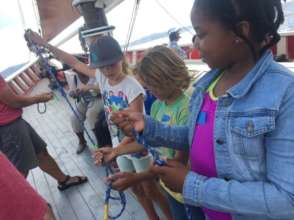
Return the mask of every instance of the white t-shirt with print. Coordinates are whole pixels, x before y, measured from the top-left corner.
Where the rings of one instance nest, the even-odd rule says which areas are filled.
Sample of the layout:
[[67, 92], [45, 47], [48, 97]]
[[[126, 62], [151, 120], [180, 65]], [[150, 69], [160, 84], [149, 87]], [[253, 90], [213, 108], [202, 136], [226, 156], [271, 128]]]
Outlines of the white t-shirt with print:
[[98, 69], [96, 73], [96, 78], [104, 103], [104, 108], [109, 129], [111, 136], [113, 147], [116, 147], [119, 143], [119, 128], [110, 121], [110, 117], [111, 113], [120, 110], [127, 109], [132, 102], [140, 95], [145, 96], [145, 91], [138, 81], [133, 77], [128, 75], [119, 83], [113, 86], [109, 84], [108, 80]]

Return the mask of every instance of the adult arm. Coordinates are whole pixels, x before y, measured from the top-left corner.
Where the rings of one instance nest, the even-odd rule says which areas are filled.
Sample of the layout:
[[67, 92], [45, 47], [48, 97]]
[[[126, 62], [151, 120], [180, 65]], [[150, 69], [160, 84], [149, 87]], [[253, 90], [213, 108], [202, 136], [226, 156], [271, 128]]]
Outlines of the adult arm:
[[41, 102], [45, 102], [49, 101], [53, 97], [52, 93], [45, 93], [38, 95], [34, 96], [30, 96], [18, 95], [13, 92], [9, 86], [5, 83], [4, 82], [2, 78], [0, 81], [2, 80], [2, 82], [0, 82], [0, 84], [3, 84], [0, 89], [0, 100], [3, 104], [4, 103], [10, 107], [15, 108], [20, 108], [32, 105], [33, 104], [39, 103]]

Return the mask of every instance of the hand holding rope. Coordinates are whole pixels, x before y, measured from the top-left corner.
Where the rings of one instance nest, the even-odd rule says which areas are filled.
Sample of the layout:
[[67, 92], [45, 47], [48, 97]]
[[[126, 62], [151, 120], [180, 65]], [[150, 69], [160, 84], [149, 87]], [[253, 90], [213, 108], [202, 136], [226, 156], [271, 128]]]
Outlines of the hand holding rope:
[[[137, 143], [142, 144], [146, 150], [151, 153], [154, 158], [154, 164], [156, 164], [158, 166], [164, 166], [166, 165], [166, 161], [161, 159], [160, 158], [159, 152], [153, 148], [148, 145], [143, 135], [140, 135], [133, 127], [132, 129], [132, 133], [135, 138]], [[186, 213], [188, 220], [192, 220], [193, 219], [192, 216], [191, 207], [188, 205], [184, 204]]]
[[[111, 193], [113, 189], [112, 190], [112, 185], [113, 184], [109, 183], [107, 184], [107, 188], [105, 192], [104, 211], [104, 219], [102, 220], [114, 220], [119, 218], [123, 213], [126, 207], [126, 197], [124, 193], [122, 192], [118, 192], [119, 196], [117, 197], [112, 196]], [[110, 200], [113, 200], [120, 201], [122, 207], [120, 211], [117, 215], [113, 216], [112, 217], [109, 213], [109, 204]], [[110, 165], [106, 165], [105, 167], [106, 177], [107, 177], [114, 172], [112, 170], [110, 166]]]
[[159, 152], [153, 148], [148, 145], [143, 136], [138, 133], [133, 127], [132, 129], [132, 133], [135, 138], [135, 139], [138, 144], [142, 144], [147, 151], [153, 156], [154, 160], [154, 164], [159, 165], [157, 166], [162, 166], [166, 165], [166, 161], [161, 159], [160, 158]]
[[[50, 51], [48, 51], [48, 48], [41, 47], [36, 44], [30, 39], [29, 35], [31, 31], [30, 29], [29, 29], [25, 31], [25, 35], [24, 36], [26, 41], [27, 41], [29, 49], [39, 57], [39, 60], [41, 65], [48, 73], [54, 80], [56, 82], [57, 88], [61, 95], [65, 100], [73, 113], [78, 120], [82, 128], [85, 132], [91, 143], [92, 143], [94, 147], [96, 144], [92, 137], [90, 135], [88, 131], [85, 127], [83, 121], [70, 102], [64, 89], [53, 72], [52, 68], [49, 63], [50, 53]], [[44, 55], [48, 54], [47, 55], [47, 56]]]

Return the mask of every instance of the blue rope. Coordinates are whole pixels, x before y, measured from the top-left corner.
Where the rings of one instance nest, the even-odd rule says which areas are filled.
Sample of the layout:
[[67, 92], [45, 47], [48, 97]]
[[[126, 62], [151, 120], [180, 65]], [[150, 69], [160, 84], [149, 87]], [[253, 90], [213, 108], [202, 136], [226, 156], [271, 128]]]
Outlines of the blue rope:
[[[159, 152], [152, 147], [148, 145], [143, 136], [144, 135], [140, 135], [133, 127], [132, 129], [132, 133], [135, 138], [137, 143], [142, 144], [147, 151], [151, 153], [154, 158], [154, 164], [159, 165], [157, 166], [162, 166], [166, 165], [166, 161], [165, 161], [161, 159], [160, 158]], [[191, 207], [189, 205], [185, 204], [184, 203], [186, 213], [188, 220], [192, 220], [192, 214]]]
[[[26, 39], [29, 45], [28, 45], [31, 51], [35, 53], [40, 59], [41, 64], [53, 79], [55, 82], [57, 86], [57, 88], [61, 95], [66, 101], [71, 110], [74, 114], [77, 119], [78, 119], [83, 131], [85, 131], [86, 134], [90, 141], [94, 146], [96, 145], [94, 140], [93, 139], [90, 135], [88, 131], [85, 127], [83, 121], [73, 107], [68, 98], [67, 95], [62, 86], [53, 72], [52, 69], [49, 64], [49, 59], [44, 57], [43, 55], [44, 51], [44, 49], [39, 47], [34, 43], [25, 35], [25, 39]], [[38, 111], [41, 113], [46, 113], [40, 111], [39, 107], [38, 106]]]
[[[107, 188], [105, 192], [105, 203], [104, 203], [107, 208], [106, 211], [108, 213], [104, 213], [107, 215], [103, 218], [106, 220], [107, 219], [114, 220], [120, 218], [124, 211], [126, 207], [126, 197], [124, 193], [122, 192], [118, 192], [119, 196], [117, 197], [111, 195], [112, 190], [112, 185], [110, 182], [108, 185], [107, 183]], [[113, 216], [111, 216], [108, 212], [109, 204], [110, 200], [119, 201], [120, 201], [121, 205], [122, 206], [120, 211], [117, 215]], [[111, 169], [110, 165], [106, 165], [105, 167], [106, 177], [107, 177], [112, 173], [113, 173], [112, 169]]]
[[[29, 48], [40, 58], [41, 63], [43, 66], [54, 80], [56, 82], [57, 88], [61, 95], [66, 101], [71, 110], [74, 114], [77, 119], [78, 119], [83, 131], [85, 131], [86, 134], [89, 139], [94, 146], [96, 145], [94, 140], [91, 137], [88, 131], [85, 127], [83, 122], [79, 115], [76, 111], [71, 103], [68, 98], [66, 93], [53, 72], [52, 69], [49, 64], [48, 59], [43, 56], [44, 49], [39, 47], [28, 39], [25, 34], [26, 39], [29, 44]], [[112, 185], [108, 183], [107, 188], [105, 194], [105, 204], [107, 212], [105, 220], [106, 219], [114, 220], [119, 218], [121, 216], [125, 209], [126, 205], [126, 197], [124, 193], [122, 192], [117, 192], [119, 193], [119, 197], [115, 197], [111, 195], [112, 190], [113, 192]], [[122, 202], [121, 203], [122, 207], [120, 211], [117, 215], [111, 217], [108, 213], [109, 202], [110, 200], [114, 200]], [[106, 176], [110, 176], [108, 175], [113, 172], [110, 166], [106, 166], [105, 168]], [[44, 111], [41, 111], [39, 105], [38, 106], [38, 110], [41, 114], [46, 112], [46, 105]]]
[[[96, 145], [95, 142], [90, 135], [88, 131], [85, 127], [83, 122], [79, 115], [76, 111], [71, 103], [68, 98], [67, 95], [62, 86], [53, 72], [51, 67], [50, 67], [48, 59], [43, 56], [44, 50], [44, 49], [39, 47], [35, 44], [25, 35], [25, 39], [27, 40], [29, 48], [40, 58], [41, 65], [45, 68], [56, 83], [58, 91], [59, 91], [61, 95], [66, 101], [71, 110], [74, 114], [77, 119], [78, 119], [83, 131], [85, 131], [86, 134], [89, 139], [94, 146]], [[119, 197], [115, 197], [111, 195], [112, 190], [113, 192], [112, 185], [108, 183], [107, 188], [105, 194], [105, 204], [107, 212], [105, 220], [106, 219], [114, 220], [119, 218], [121, 216], [125, 209], [126, 205], [126, 197], [124, 193], [122, 192], [117, 192], [119, 193]], [[108, 213], [109, 202], [110, 200], [114, 200], [122, 202], [121, 203], [122, 207], [120, 211], [117, 215], [111, 217]], [[108, 177], [110, 173], [114, 173], [113, 172], [110, 166], [105, 166], [106, 177], [107, 176]], [[41, 114], [46, 112], [46, 105], [45, 107], [45, 111], [40, 111], [40, 107], [38, 105], [38, 110]]]
[[154, 160], [154, 164], [159, 165], [157, 166], [162, 166], [166, 165], [166, 162], [160, 158], [159, 152], [150, 146], [148, 145], [143, 136], [144, 135], [140, 135], [133, 127], [132, 129], [132, 133], [135, 138], [136, 142], [139, 144], [143, 145], [146, 150], [153, 156]]

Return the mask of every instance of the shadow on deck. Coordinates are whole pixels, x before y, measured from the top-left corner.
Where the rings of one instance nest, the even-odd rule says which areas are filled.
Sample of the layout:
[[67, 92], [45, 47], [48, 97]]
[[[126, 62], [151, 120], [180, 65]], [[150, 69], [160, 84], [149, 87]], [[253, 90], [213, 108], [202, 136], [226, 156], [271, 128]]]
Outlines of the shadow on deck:
[[[103, 168], [99, 168], [94, 165], [91, 155], [91, 149], [84, 152], [80, 155], [76, 155], [75, 151], [77, 146], [78, 141], [71, 129], [70, 120], [70, 116], [71, 112], [69, 108], [62, 98], [48, 102], [46, 114], [39, 114], [36, 105], [29, 107], [24, 110], [24, 117], [35, 129], [39, 134], [48, 144], [48, 151], [55, 159], [63, 171], [71, 175], [87, 175], [89, 182], [80, 186], [74, 187], [62, 192], [57, 189], [57, 184], [55, 180], [37, 168], [31, 171], [29, 175], [28, 180], [38, 193], [44, 197], [52, 206], [57, 220], [103, 220], [103, 207], [105, 186], [103, 179], [105, 173]], [[120, 219], [125, 220], [139, 219], [142, 220], [147, 219], [147, 216], [131, 193], [126, 192], [127, 202], [126, 209]], [[32, 93], [48, 91], [46, 80], [42, 80], [34, 89]], [[115, 215], [120, 209], [120, 204], [112, 204], [110, 209]]]

